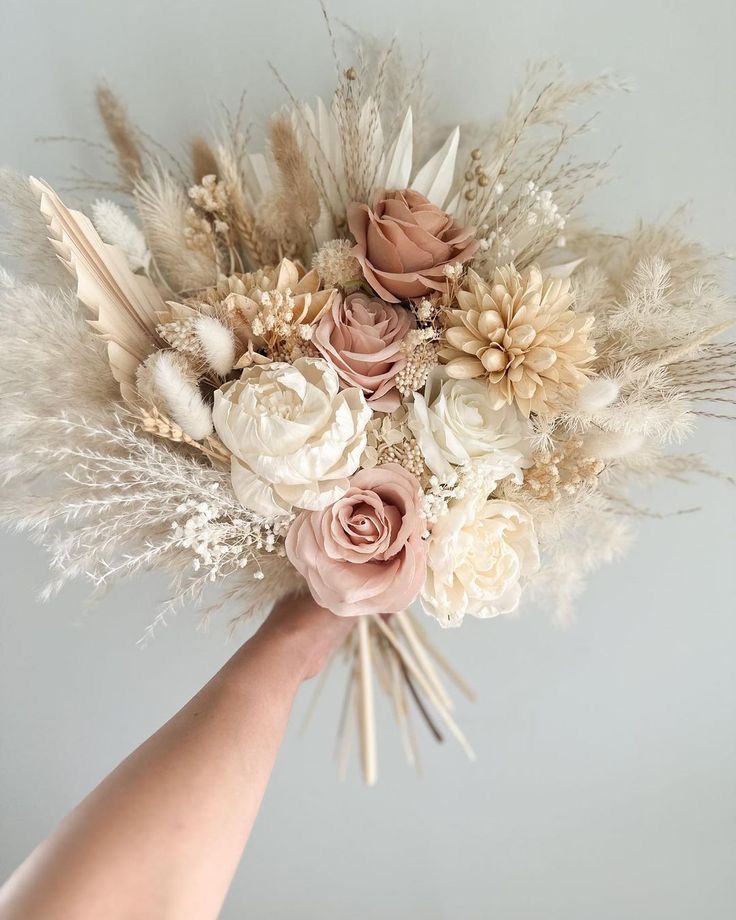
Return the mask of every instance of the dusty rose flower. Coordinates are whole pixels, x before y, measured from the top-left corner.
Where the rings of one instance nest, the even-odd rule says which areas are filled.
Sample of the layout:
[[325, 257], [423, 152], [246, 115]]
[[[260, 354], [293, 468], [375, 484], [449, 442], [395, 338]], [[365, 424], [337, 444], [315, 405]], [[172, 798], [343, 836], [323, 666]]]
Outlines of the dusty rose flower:
[[380, 191], [374, 201], [373, 209], [364, 204], [353, 203], [348, 206], [348, 224], [357, 244], [352, 252], [360, 263], [366, 280], [383, 299], [392, 302], [424, 296], [434, 291], [445, 291], [448, 283], [443, 269], [449, 264], [468, 261], [476, 252], [479, 244], [473, 237], [473, 229], [460, 226], [452, 217], [413, 189]]
[[426, 525], [420, 508], [420, 487], [417, 479], [397, 464], [387, 464], [368, 470], [362, 470], [352, 477], [347, 493], [321, 512], [301, 512], [292, 525], [286, 537], [286, 553], [293, 565], [306, 580], [313, 597], [322, 606], [341, 616], [393, 613], [403, 610], [416, 598], [424, 582], [426, 569], [426, 545], [422, 537]]
[[321, 354], [335, 369], [344, 385], [362, 389], [368, 403], [374, 410], [390, 412], [398, 407], [400, 398], [395, 386], [396, 375], [406, 365], [406, 356], [400, 346], [407, 333], [414, 325], [413, 316], [407, 310], [357, 292], [334, 300], [331, 309], [324, 314], [315, 330], [312, 341]]

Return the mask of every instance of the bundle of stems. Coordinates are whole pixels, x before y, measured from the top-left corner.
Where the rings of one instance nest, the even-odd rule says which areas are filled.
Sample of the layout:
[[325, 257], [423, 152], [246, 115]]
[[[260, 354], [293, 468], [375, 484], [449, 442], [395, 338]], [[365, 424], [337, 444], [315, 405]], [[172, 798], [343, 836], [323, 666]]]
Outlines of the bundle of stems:
[[357, 625], [323, 671], [306, 716], [305, 725], [313, 712], [331, 665], [337, 658], [346, 661], [348, 676], [336, 742], [336, 756], [340, 778], [345, 779], [356, 734], [363, 779], [368, 786], [376, 783], [378, 774], [375, 693], [376, 684], [388, 700], [398, 726], [407, 761], [419, 774], [421, 770], [418, 742], [412, 719], [413, 712], [417, 713], [437, 742], [442, 742], [447, 734], [455, 738], [470, 760], [475, 760], [474, 751], [453, 716], [454, 704], [444, 680], [448, 678], [468, 700], [475, 700], [475, 693], [431, 641], [418, 621], [406, 610], [391, 616], [363, 616], [358, 618]]

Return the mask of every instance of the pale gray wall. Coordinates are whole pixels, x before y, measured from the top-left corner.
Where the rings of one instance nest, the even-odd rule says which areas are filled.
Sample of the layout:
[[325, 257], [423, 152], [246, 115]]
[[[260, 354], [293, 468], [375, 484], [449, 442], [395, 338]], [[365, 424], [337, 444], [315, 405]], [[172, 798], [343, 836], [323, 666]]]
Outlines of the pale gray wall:
[[[736, 731], [734, 489], [707, 481], [694, 492], [665, 486], [649, 498], [661, 509], [703, 504], [700, 514], [645, 523], [630, 557], [599, 575], [581, 602], [577, 623], [562, 632], [540, 614], [466, 626], [442, 637], [447, 649], [478, 689], [481, 700], [458, 711], [480, 754], [473, 766], [455, 749], [425, 745], [425, 776], [418, 782], [402, 763], [391, 719], [381, 712], [380, 785], [366, 791], [355, 776], [338, 786], [331, 757], [338, 686], [304, 739], [290, 731], [248, 852], [224, 910], [223, 917], [445, 918], [523, 920], [693, 920], [730, 920], [736, 913]], [[529, 59], [556, 54], [582, 76], [609, 66], [635, 79], [639, 93], [609, 101], [589, 148], [600, 156], [622, 143], [615, 165], [617, 181], [590, 200], [589, 215], [610, 227], [626, 227], [636, 213], [654, 218], [692, 200], [692, 231], [714, 247], [736, 247], [735, 5], [732, 0], [635, 0], [502, 3], [334, 0], [332, 8], [356, 27], [423, 41], [436, 62], [430, 72], [438, 114], [447, 119], [498, 110]], [[172, 147], [208, 123], [218, 97], [234, 105], [244, 86], [256, 116], [283, 100], [264, 63], [269, 57], [304, 94], [326, 90], [332, 68], [317, 3], [169, 0], [0, 0], [1, 162], [58, 181], [74, 158], [91, 168], [92, 156], [64, 146], [34, 144], [37, 135], [90, 135], [95, 129], [90, 88], [103, 75], [123, 94], [142, 125]], [[85, 617], [81, 587], [43, 608], [33, 600], [44, 579], [44, 560], [20, 538], [2, 536], [0, 876], [13, 866], [70, 806], [193, 693], [230, 653], [221, 624], [205, 636], [193, 629], [194, 615], [182, 614], [146, 653], [134, 645], [162, 591], [154, 581], [127, 585]], [[723, 469], [736, 471], [734, 429], [705, 425], [699, 443]]]

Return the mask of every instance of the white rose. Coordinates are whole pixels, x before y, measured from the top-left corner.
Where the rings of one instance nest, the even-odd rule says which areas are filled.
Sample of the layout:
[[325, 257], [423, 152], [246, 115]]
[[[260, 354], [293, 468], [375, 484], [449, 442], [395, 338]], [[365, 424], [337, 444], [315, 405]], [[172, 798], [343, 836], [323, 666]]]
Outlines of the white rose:
[[415, 393], [413, 403], [409, 408], [408, 424], [418, 443], [428, 467], [440, 480], [447, 481], [452, 475], [454, 466], [462, 466], [478, 461], [483, 462], [495, 483], [512, 474], [520, 482], [528, 448], [528, 423], [513, 406], [494, 408], [486, 383], [477, 379], [451, 379], [443, 367], [436, 367], [429, 374], [423, 394]]
[[427, 576], [421, 595], [422, 606], [444, 626], [458, 626], [465, 615], [489, 617], [513, 612], [519, 605], [524, 580], [535, 573], [539, 566], [538, 544], [530, 515], [517, 504], [501, 500], [486, 500], [482, 493], [451, 503], [449, 510], [434, 526], [428, 542]]
[[371, 415], [362, 392], [358, 388], [340, 389], [337, 373], [320, 359], [300, 358], [294, 364], [276, 363], [246, 367], [238, 380], [225, 385], [215, 392], [213, 422], [219, 437], [232, 454], [232, 484], [238, 500], [253, 511], [268, 516], [286, 513], [295, 508], [319, 510], [336, 501], [348, 489], [348, 477], [355, 472], [366, 443], [365, 427]]

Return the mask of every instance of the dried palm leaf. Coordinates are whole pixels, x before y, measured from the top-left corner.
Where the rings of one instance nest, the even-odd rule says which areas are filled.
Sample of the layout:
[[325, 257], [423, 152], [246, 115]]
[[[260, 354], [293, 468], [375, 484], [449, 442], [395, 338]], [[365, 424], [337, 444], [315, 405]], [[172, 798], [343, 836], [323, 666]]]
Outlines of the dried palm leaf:
[[108, 358], [113, 375], [120, 385], [121, 394], [128, 401], [135, 401], [135, 376], [138, 366], [162, 343], [156, 331], [157, 313], [166, 306], [150, 279], [134, 274], [129, 267], [125, 254], [117, 247], [104, 243], [88, 218], [79, 212], [68, 209], [46, 182], [31, 177], [29, 181], [38, 199], [41, 212], [47, 221], [51, 241], [62, 262], [77, 279], [77, 295], [93, 316], [90, 324], [107, 343]]

